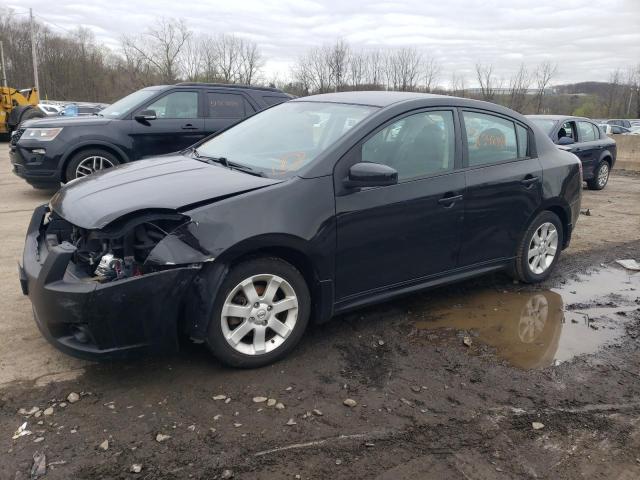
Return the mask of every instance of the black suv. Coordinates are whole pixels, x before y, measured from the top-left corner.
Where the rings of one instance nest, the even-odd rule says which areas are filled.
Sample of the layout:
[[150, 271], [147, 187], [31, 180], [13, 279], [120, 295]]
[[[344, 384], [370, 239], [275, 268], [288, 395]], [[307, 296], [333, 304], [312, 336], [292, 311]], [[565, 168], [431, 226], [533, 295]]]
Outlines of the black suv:
[[57, 189], [60, 183], [90, 174], [95, 171], [143, 158], [182, 150], [200, 140], [266, 108], [293, 98], [279, 89], [248, 86], [194, 83], [180, 83], [176, 85], [154, 86], [139, 90], [118, 101], [91, 117], [49, 118], [25, 122], [14, 132], [10, 142], [10, 155], [15, 173], [36, 188]]

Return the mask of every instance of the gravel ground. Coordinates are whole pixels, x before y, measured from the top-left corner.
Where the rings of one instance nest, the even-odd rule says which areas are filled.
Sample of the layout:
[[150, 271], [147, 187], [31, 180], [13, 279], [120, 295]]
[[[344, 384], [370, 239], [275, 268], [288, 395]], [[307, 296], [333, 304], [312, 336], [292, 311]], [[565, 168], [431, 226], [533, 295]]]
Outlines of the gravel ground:
[[[308, 331], [299, 348], [286, 360], [262, 369], [242, 371], [223, 368], [200, 346], [187, 346], [179, 355], [121, 363], [90, 364], [65, 357], [42, 340], [31, 318], [29, 302], [20, 294], [15, 268], [32, 207], [48, 200], [48, 194], [37, 192], [10, 174], [5, 144], [0, 144], [0, 230], [5, 248], [0, 253], [1, 290], [0, 335], [0, 479], [28, 479], [35, 459], [47, 465], [46, 479], [212, 479], [439, 478], [604, 478], [631, 479], [640, 478], [640, 349], [640, 279], [615, 266], [616, 258], [640, 258], [640, 176], [617, 173], [603, 192], [584, 191], [583, 205], [592, 215], [581, 215], [571, 248], [565, 251], [552, 278], [545, 285], [532, 287], [515, 284], [502, 273], [408, 297], [346, 315]], [[505, 338], [522, 323], [523, 314], [504, 314], [525, 308], [542, 294], [551, 301], [543, 318], [531, 317], [536, 334], [530, 341], [491, 343], [482, 335], [487, 324]], [[535, 359], [515, 367], [518, 349]], [[15, 431], [24, 423], [31, 434], [12, 439]], [[453, 326], [447, 326], [447, 304], [451, 307]], [[479, 312], [476, 319], [467, 319], [469, 311]]]

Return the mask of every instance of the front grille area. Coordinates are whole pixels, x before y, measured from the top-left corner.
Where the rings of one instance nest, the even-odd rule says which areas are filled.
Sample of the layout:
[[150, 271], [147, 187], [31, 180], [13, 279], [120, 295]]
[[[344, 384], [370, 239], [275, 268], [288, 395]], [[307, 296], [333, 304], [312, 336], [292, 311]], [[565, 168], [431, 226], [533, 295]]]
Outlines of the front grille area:
[[23, 134], [25, 130], [25, 128], [20, 128], [16, 129], [11, 137], [10, 142], [10, 144], [14, 146], [16, 145]]

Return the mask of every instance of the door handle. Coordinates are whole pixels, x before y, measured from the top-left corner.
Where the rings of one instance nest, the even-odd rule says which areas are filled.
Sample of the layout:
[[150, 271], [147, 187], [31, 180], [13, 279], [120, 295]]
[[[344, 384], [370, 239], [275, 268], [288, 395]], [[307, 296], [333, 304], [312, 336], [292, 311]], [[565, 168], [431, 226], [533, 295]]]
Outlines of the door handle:
[[447, 194], [438, 200], [438, 203], [445, 206], [445, 208], [449, 208], [453, 206], [455, 203], [463, 198], [463, 195], [459, 194], [460, 195]]
[[527, 188], [529, 188], [539, 181], [539, 177], [537, 176], [528, 176], [519, 182]]
[[189, 123], [190, 124], [186, 124], [181, 127], [184, 130], [197, 130], [198, 128]]

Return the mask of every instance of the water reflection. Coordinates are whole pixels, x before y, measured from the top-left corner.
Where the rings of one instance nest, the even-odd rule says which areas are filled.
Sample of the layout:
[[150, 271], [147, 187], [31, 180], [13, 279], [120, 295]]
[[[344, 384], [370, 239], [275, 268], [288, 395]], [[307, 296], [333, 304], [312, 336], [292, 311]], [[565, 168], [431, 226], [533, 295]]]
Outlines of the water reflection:
[[446, 328], [458, 330], [472, 331], [477, 335], [477, 339], [495, 348], [500, 356], [519, 368], [536, 368], [553, 364], [563, 326], [563, 297], [553, 291], [530, 293], [506, 293], [484, 292], [470, 296], [464, 302], [453, 307], [435, 308], [430, 311], [429, 319], [417, 322], [418, 329], [439, 329]]
[[[447, 298], [428, 305], [421, 305], [421, 320], [416, 322], [416, 328], [430, 330], [448, 329], [472, 332], [475, 339], [495, 348], [498, 355], [516, 367], [527, 369], [544, 367], [570, 359], [578, 355], [594, 353], [604, 345], [618, 340], [624, 333], [625, 315], [618, 312], [630, 312], [637, 307], [635, 301], [640, 275], [631, 275], [619, 269], [604, 269], [554, 291], [524, 292], [507, 292], [485, 291], [470, 294], [457, 303], [455, 299]], [[607, 299], [615, 298], [616, 303]], [[597, 289], [599, 295], [593, 295]]]

